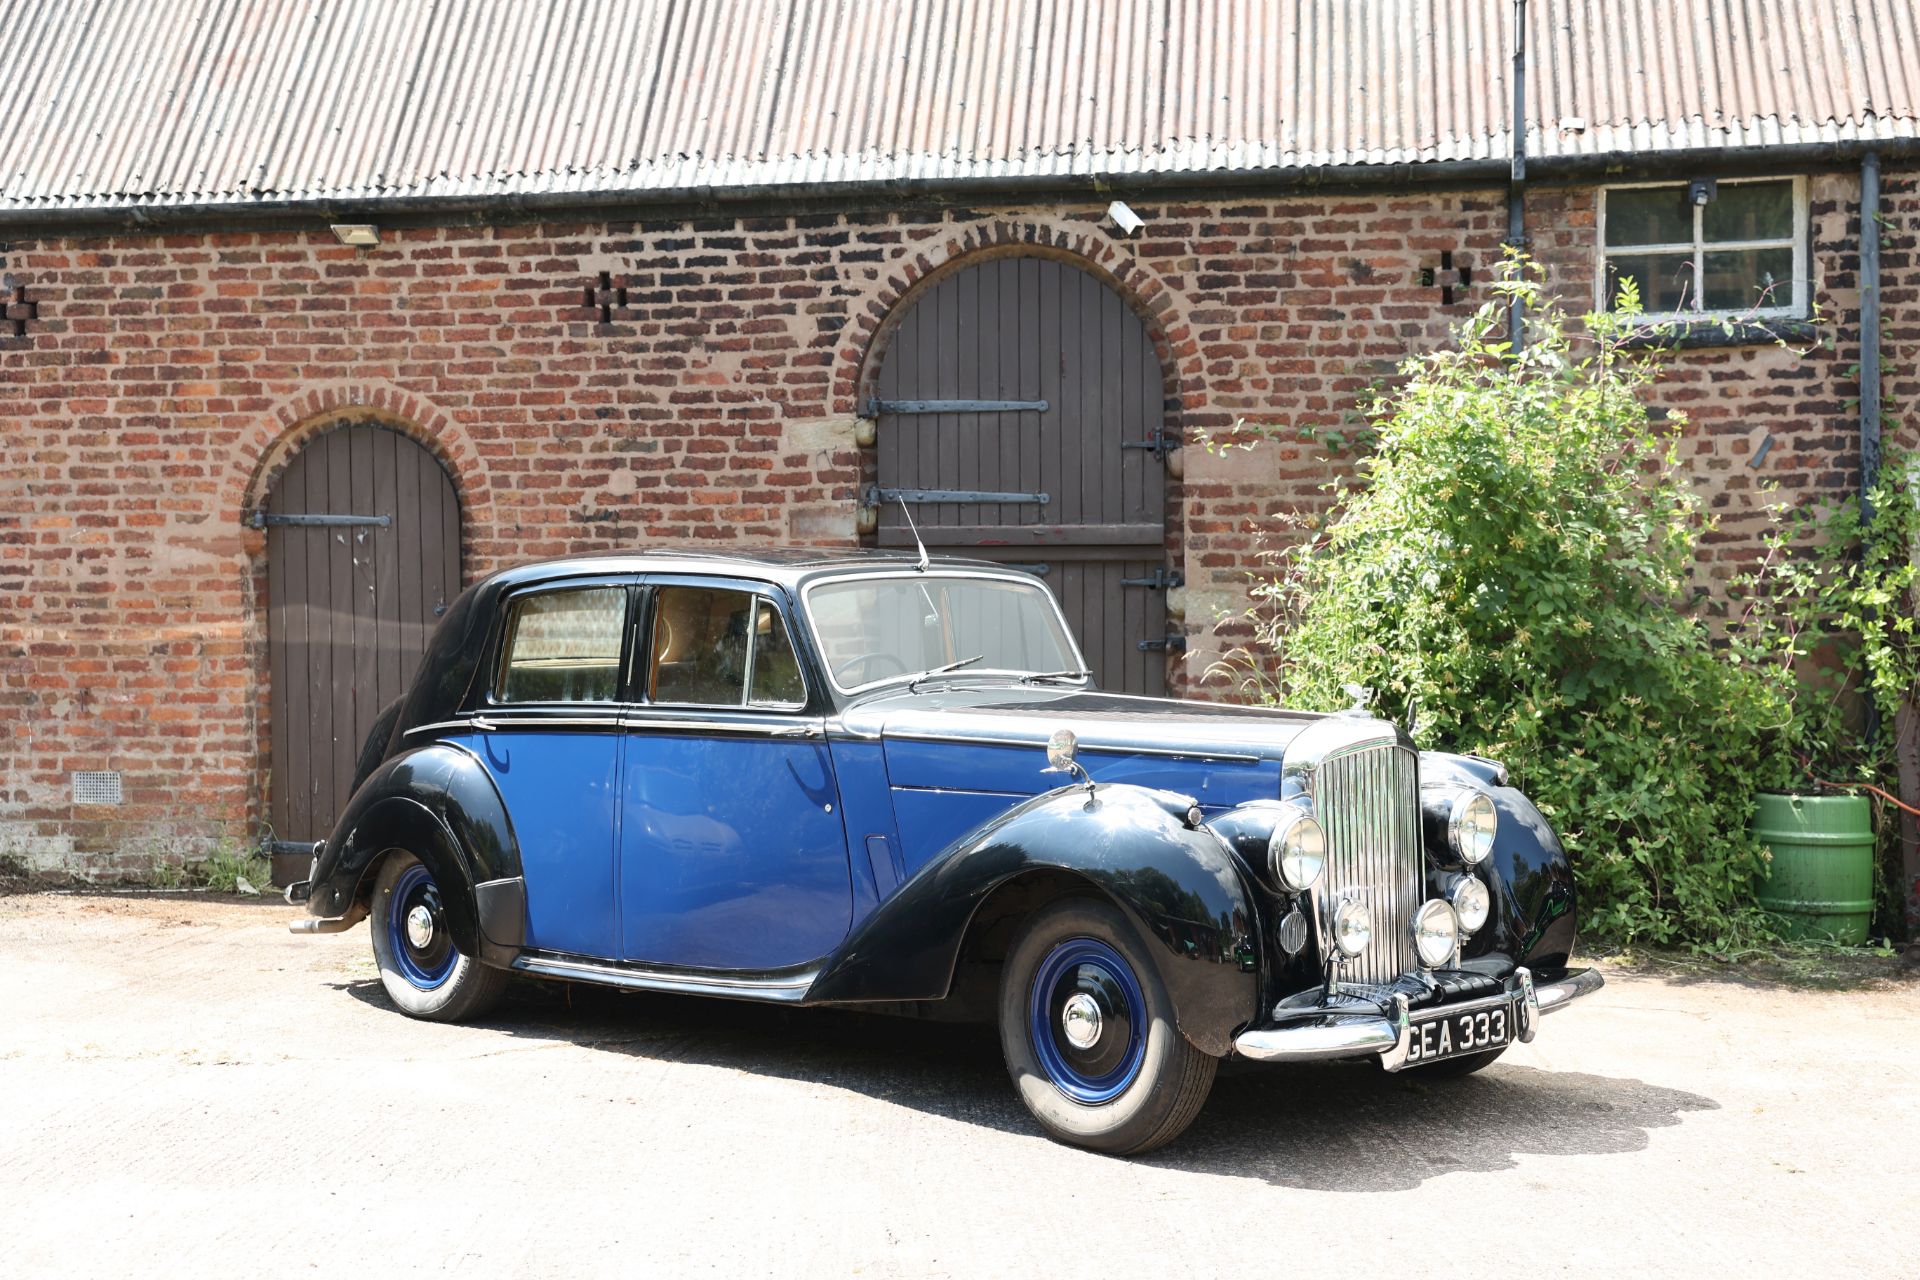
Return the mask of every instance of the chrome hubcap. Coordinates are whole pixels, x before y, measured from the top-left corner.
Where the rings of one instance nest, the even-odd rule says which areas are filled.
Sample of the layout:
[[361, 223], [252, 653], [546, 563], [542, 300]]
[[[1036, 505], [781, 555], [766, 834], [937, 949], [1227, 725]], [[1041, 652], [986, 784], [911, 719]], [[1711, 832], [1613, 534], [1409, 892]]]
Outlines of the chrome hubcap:
[[1081, 992], [1069, 997], [1062, 1008], [1061, 1017], [1063, 1034], [1070, 1045], [1083, 1050], [1092, 1047], [1100, 1038], [1102, 1026], [1102, 1015], [1098, 1004], [1091, 995]]
[[425, 905], [415, 905], [408, 912], [405, 922], [407, 939], [414, 949], [424, 951], [432, 941], [434, 932], [434, 924], [432, 914]]

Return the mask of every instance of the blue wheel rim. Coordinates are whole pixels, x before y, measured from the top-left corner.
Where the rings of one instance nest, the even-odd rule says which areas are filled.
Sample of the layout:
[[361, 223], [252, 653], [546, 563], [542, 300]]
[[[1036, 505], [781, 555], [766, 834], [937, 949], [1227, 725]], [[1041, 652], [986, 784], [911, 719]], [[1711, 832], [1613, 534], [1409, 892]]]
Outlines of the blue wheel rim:
[[[417, 862], [402, 873], [391, 894], [386, 923], [395, 968], [409, 984], [422, 991], [436, 990], [450, 980], [459, 958], [446, 926], [439, 890], [429, 872]], [[409, 914], [416, 907], [425, 907], [433, 921], [432, 937], [426, 947], [416, 947], [408, 935], [407, 922]]]
[[[1145, 996], [1128, 962], [1110, 945], [1097, 939], [1082, 937], [1062, 941], [1049, 952], [1036, 971], [1029, 995], [1029, 1038], [1034, 1054], [1051, 1083], [1071, 1100], [1091, 1106], [1109, 1102], [1125, 1091], [1139, 1075], [1145, 1057]], [[1099, 1036], [1090, 1046], [1080, 1047], [1070, 1043], [1063, 1028], [1063, 1014], [1068, 1001], [1078, 995], [1090, 997], [1101, 1016]]]

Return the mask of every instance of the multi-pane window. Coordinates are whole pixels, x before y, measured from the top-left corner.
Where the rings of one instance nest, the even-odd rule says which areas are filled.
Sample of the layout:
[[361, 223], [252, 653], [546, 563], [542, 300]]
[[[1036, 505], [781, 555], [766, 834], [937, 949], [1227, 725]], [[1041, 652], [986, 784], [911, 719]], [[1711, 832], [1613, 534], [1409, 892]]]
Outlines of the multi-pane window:
[[497, 698], [512, 702], [546, 702], [613, 701], [618, 697], [619, 673], [627, 595], [623, 587], [604, 587], [546, 592], [521, 599], [512, 608]]
[[1652, 319], [1677, 319], [1805, 316], [1808, 298], [1804, 188], [1802, 179], [1721, 180], [1712, 198], [1697, 204], [1688, 183], [1606, 188], [1601, 197], [1602, 245], [1598, 296], [1609, 309], [1619, 309], [1621, 280], [1630, 277], [1638, 287], [1641, 313]]
[[668, 586], [657, 591], [652, 651], [651, 693], [655, 702], [709, 706], [795, 707], [805, 703], [805, 687], [785, 624], [770, 600], [750, 592], [714, 588]]

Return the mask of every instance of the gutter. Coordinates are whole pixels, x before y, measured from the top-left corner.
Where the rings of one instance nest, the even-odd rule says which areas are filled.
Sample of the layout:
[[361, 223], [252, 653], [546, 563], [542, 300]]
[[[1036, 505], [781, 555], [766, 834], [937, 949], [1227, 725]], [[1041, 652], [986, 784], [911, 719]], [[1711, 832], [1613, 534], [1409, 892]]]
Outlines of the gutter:
[[[1145, 174], [1027, 175], [837, 181], [829, 182], [441, 196], [402, 195], [361, 198], [140, 203], [79, 207], [36, 205], [0, 207], [0, 227], [21, 234], [67, 235], [119, 231], [152, 231], [184, 225], [318, 227], [330, 222], [411, 220], [423, 225], [526, 223], [583, 215], [612, 220], [657, 216], [664, 210], [696, 212], [742, 207], [772, 212], [821, 207], [841, 211], [920, 205], [1004, 204], [1048, 198], [1101, 204], [1117, 196], [1252, 197], [1268, 198], [1391, 190], [1487, 190], [1512, 183], [1515, 162], [1507, 157], [1389, 164], [1344, 164], [1246, 170], [1187, 170]], [[1654, 153], [1622, 151], [1532, 159], [1525, 176], [1532, 185], [1570, 185], [1627, 177], [1635, 179], [1850, 169], [1870, 152], [1894, 161], [1920, 157], [1920, 137], [1765, 146], [1713, 147]]]

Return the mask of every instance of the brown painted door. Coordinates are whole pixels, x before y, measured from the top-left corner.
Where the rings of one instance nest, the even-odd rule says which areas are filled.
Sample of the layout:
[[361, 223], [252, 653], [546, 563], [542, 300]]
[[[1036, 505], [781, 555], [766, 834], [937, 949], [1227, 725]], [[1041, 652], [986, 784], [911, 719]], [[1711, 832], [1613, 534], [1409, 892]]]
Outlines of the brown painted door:
[[913, 545], [896, 493], [904, 495], [930, 552], [996, 559], [1039, 570], [1058, 597], [1102, 688], [1158, 695], [1165, 690], [1165, 652], [1140, 645], [1165, 641], [1165, 590], [1150, 583], [1165, 562], [1165, 464], [1147, 444], [1164, 422], [1163, 373], [1145, 325], [1117, 294], [1087, 272], [1051, 258], [1011, 257], [981, 262], [937, 283], [912, 302], [885, 356], [878, 380], [879, 543], [890, 548]]
[[[348, 425], [319, 436], [295, 457], [273, 488], [267, 507], [272, 756], [269, 780], [270, 816], [275, 840], [307, 842], [326, 838], [347, 799], [358, 753], [377, 716], [410, 682], [433, 625], [460, 589], [460, 511], [450, 476], [425, 448], [396, 431], [376, 425]], [[276, 858], [276, 878], [306, 866], [282, 868]]]

